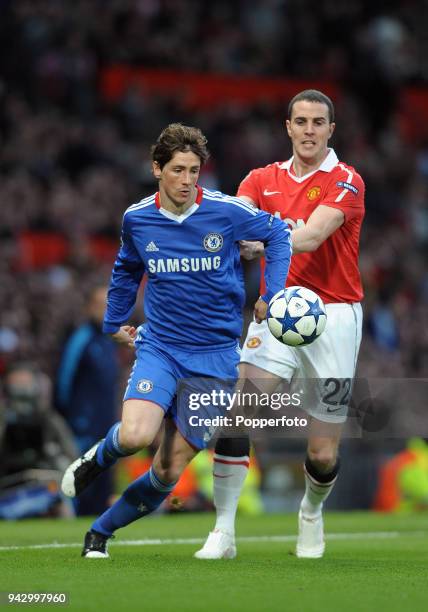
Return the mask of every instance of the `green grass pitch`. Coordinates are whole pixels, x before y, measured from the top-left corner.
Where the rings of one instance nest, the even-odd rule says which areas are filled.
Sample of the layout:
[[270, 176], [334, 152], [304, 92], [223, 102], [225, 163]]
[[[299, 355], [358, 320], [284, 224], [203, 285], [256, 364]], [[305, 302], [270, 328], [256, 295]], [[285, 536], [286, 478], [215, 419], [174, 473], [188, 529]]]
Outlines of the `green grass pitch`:
[[[393, 516], [368, 513], [326, 513], [327, 551], [321, 560], [301, 560], [294, 556], [296, 515], [271, 515], [238, 518], [238, 558], [227, 561], [201, 561], [191, 558], [213, 523], [212, 514], [156, 516], [142, 520], [120, 531], [110, 546], [110, 560], [89, 560], [80, 558], [81, 540], [91, 520], [34, 520], [0, 523], [0, 590], [15, 592], [66, 592], [70, 598], [66, 609], [106, 612], [127, 610], [163, 612], [296, 611], [394, 612], [400, 610], [422, 611], [428, 609], [428, 515]], [[22, 605], [0, 605], [3, 609], [34, 606]], [[65, 608], [61, 606], [37, 604], [37, 608]], [[68, 546], [47, 546], [55, 543]]]

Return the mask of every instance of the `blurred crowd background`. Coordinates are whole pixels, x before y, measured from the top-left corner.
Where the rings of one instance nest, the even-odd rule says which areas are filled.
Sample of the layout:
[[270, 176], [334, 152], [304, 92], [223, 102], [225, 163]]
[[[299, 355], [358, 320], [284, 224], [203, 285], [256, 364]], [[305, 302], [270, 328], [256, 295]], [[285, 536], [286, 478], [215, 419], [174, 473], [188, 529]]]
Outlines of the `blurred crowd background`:
[[[283, 123], [289, 98], [310, 85], [331, 94], [336, 104], [337, 126], [333, 144], [340, 159], [356, 167], [365, 180], [367, 213], [361, 243], [361, 269], [366, 293], [364, 338], [359, 363], [360, 377], [424, 378], [428, 371], [428, 87], [426, 0], [349, 0], [344, 4], [333, 0], [218, 0], [211, 2], [189, 0], [0, 0], [0, 375], [17, 361], [33, 362], [54, 386], [66, 337], [87, 318], [86, 302], [93, 287], [107, 282], [118, 245], [123, 210], [156, 189], [150, 169], [149, 148], [165, 125], [175, 120], [199, 127], [207, 134], [212, 157], [201, 175], [200, 183], [233, 194], [248, 170], [291, 155]], [[253, 265], [247, 269], [248, 310], [257, 296], [258, 272]], [[123, 352], [119, 357], [124, 378], [133, 356]], [[141, 306], [135, 312], [135, 323], [142, 320]]]

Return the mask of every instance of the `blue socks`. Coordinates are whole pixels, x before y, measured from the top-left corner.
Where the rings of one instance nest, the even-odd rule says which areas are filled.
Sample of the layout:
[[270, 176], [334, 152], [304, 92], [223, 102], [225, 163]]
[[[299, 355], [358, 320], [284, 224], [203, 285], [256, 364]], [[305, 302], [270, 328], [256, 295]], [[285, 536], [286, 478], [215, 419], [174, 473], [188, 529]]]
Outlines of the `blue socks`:
[[151, 466], [149, 471], [132, 483], [125, 491], [119, 500], [93, 523], [91, 530], [95, 531], [104, 535], [110, 537], [116, 529], [123, 527], [136, 520], [156, 510], [173, 489], [177, 483], [166, 484], [160, 480]]
[[[177, 483], [165, 483], [160, 480], [151, 467], [150, 470], [131, 484], [125, 491], [119, 500], [93, 523], [91, 529], [104, 535], [110, 537], [115, 530], [128, 524], [156, 510], [173, 489]], [[115, 464], [118, 458], [134, 454], [122, 448], [119, 443], [119, 434], [120, 422], [113, 425], [99, 446], [96, 453], [96, 461], [102, 467], [107, 468]]]
[[122, 448], [119, 443], [119, 430], [121, 423], [117, 422], [111, 427], [106, 436], [97, 449], [96, 454], [96, 461], [100, 467], [107, 468], [115, 464], [118, 458], [134, 454], [134, 451], [128, 451]]

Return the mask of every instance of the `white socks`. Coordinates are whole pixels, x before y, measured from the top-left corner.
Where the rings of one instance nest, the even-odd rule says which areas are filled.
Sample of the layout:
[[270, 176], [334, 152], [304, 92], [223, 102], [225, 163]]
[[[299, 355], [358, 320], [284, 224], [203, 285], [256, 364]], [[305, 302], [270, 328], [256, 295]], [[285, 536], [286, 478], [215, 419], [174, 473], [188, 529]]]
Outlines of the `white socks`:
[[214, 454], [213, 468], [214, 486], [214, 504], [216, 508], [217, 518], [215, 528], [229, 533], [233, 535], [235, 530], [235, 517], [239, 498], [249, 467], [249, 456], [236, 457], [232, 457], [216, 454]]
[[305, 465], [304, 467], [306, 487], [304, 496], [301, 503], [301, 510], [304, 516], [308, 518], [314, 518], [320, 515], [322, 511], [323, 502], [326, 500], [332, 490], [337, 478], [337, 473], [331, 481], [327, 483], [321, 483], [314, 479], [308, 472]]

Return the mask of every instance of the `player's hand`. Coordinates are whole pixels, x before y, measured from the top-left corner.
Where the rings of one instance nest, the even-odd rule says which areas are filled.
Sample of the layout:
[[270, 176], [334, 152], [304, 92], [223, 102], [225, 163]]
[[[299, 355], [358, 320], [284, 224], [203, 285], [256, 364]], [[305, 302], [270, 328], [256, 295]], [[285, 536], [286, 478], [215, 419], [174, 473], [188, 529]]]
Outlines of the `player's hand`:
[[261, 323], [262, 321], [266, 319], [267, 313], [268, 305], [265, 301], [260, 298], [259, 298], [256, 303], [254, 307], [254, 314], [255, 320], [257, 323]]
[[252, 241], [240, 240], [240, 256], [247, 260], [252, 260], [260, 257], [264, 255], [264, 244], [259, 241]]
[[134, 348], [134, 344], [137, 333], [136, 328], [132, 326], [126, 326], [121, 326], [118, 332], [110, 335], [117, 343], [122, 344], [126, 344], [129, 348]]

